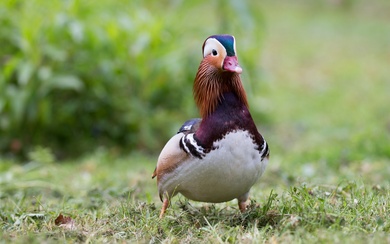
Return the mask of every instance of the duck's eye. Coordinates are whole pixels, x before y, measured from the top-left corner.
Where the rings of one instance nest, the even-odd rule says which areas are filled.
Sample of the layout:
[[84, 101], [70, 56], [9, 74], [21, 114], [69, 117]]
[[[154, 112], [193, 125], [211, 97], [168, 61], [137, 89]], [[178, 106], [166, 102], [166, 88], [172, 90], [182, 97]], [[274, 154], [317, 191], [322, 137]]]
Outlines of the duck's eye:
[[212, 51], [212, 55], [215, 56], [219, 53], [214, 49]]

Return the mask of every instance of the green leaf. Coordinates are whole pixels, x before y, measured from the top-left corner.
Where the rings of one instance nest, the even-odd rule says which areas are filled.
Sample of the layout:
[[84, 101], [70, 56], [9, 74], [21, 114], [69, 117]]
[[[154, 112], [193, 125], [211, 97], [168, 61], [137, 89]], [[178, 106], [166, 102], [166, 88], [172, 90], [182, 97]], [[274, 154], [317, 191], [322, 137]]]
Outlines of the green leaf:
[[25, 86], [31, 78], [33, 74], [34, 68], [34, 67], [31, 63], [27, 61], [28, 62], [23, 62], [19, 65], [18, 70], [18, 83], [23, 86]]
[[84, 88], [84, 84], [83, 83], [77, 76], [71, 75], [56, 75], [58, 76], [54, 76], [51, 81], [50, 84], [52, 88], [76, 90], [76, 91], [80, 91]]

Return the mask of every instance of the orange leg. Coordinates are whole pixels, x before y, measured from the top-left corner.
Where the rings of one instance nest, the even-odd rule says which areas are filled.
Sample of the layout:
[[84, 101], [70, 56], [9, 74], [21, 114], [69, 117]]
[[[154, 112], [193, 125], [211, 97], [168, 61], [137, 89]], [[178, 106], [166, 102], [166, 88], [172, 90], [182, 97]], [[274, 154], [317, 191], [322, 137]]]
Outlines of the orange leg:
[[166, 212], [166, 210], [169, 206], [169, 202], [168, 198], [165, 198], [163, 202], [162, 208], [160, 213], [159, 218], [162, 218], [163, 217], [165, 212]]
[[245, 200], [244, 202], [240, 202], [238, 203], [240, 211], [241, 211], [241, 213], [245, 212], [247, 207], [247, 203]]
[[238, 201], [239, 211], [240, 209], [241, 213], [245, 212], [247, 208], [247, 201], [249, 198], [249, 192], [245, 194], [237, 199]]

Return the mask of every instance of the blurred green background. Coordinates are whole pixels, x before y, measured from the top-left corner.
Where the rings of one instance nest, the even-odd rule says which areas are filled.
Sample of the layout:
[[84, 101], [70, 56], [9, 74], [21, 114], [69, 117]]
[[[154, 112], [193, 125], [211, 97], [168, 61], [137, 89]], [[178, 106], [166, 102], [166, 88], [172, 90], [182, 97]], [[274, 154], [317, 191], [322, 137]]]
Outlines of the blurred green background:
[[315, 161], [326, 164], [347, 165], [351, 162], [368, 159], [388, 161], [390, 154], [390, 14], [390, 2], [386, 0], [370, 1], [357, 0], [279, 1], [124, 1], [64, 1], [0, 1], [0, 148], [2, 157], [23, 157], [43, 147], [59, 159], [84, 155], [102, 147], [120, 154], [138, 152], [157, 155], [165, 143], [178, 129], [186, 119], [199, 116], [192, 97], [192, 85], [201, 57], [201, 46], [205, 38], [212, 34], [229, 33], [236, 37], [239, 61], [244, 70], [242, 77], [249, 99], [250, 109], [259, 129], [269, 142], [274, 164]]

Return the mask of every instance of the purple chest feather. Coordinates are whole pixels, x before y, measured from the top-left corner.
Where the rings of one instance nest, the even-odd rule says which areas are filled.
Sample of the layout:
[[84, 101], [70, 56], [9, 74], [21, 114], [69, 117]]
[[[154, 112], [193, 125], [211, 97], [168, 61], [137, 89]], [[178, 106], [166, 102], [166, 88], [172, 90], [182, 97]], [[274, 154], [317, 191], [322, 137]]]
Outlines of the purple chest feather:
[[227, 134], [239, 130], [248, 131], [252, 137], [254, 145], [259, 152], [263, 149], [264, 141], [263, 137], [259, 133], [248, 109], [237, 97], [234, 93], [224, 93], [222, 100], [218, 105], [215, 111], [209, 116], [203, 119], [198, 130], [196, 132], [194, 136], [195, 140], [204, 148], [206, 152], [214, 149], [213, 144], [214, 142], [222, 139]]

